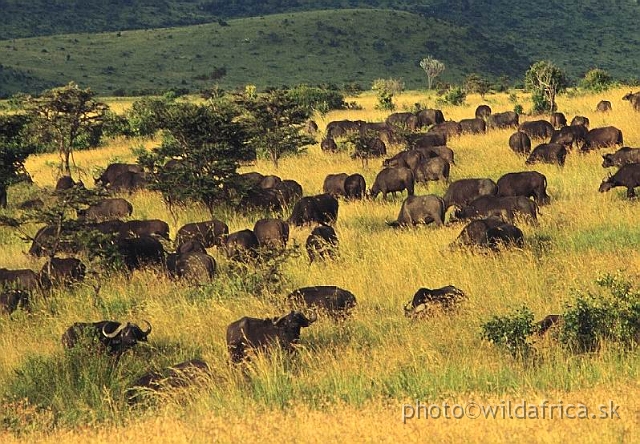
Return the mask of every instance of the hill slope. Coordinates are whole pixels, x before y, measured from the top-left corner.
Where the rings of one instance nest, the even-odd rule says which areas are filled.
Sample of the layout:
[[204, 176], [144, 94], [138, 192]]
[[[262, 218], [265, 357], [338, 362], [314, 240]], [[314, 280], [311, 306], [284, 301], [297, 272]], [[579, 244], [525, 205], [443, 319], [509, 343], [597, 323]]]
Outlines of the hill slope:
[[0, 94], [5, 95], [27, 90], [34, 91], [74, 80], [103, 94], [161, 91], [177, 87], [196, 91], [216, 83], [226, 88], [255, 83], [258, 87], [325, 82], [334, 83], [359, 82], [367, 87], [374, 78], [387, 77], [402, 78], [410, 88], [425, 87], [425, 74], [417, 64], [427, 53], [446, 61], [447, 67], [442, 80], [459, 81], [472, 71], [495, 76], [504, 74], [519, 78], [529, 65], [529, 60], [515, 51], [514, 47], [487, 38], [472, 29], [462, 28], [443, 21], [406, 12], [367, 9], [320, 11], [231, 20], [224, 26], [217, 23], [177, 28], [90, 34], [64, 35], [11, 40], [0, 46], [0, 58], [4, 67]]

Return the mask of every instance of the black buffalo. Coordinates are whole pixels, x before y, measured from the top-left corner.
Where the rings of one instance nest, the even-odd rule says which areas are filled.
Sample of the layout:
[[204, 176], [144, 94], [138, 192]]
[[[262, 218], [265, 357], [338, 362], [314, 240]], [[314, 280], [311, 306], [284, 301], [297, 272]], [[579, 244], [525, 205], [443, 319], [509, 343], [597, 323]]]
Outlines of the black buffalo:
[[124, 222], [119, 229], [119, 234], [121, 237], [144, 236], [158, 236], [163, 238], [169, 240], [169, 225], [164, 221], [157, 219], [150, 219], [148, 220], [132, 220]]
[[[208, 280], [212, 280], [215, 276], [217, 266], [215, 259], [204, 251], [193, 251], [195, 250], [185, 251], [183, 247], [181, 251], [167, 255], [166, 262], [167, 269], [170, 276], [180, 279], [186, 279], [195, 282], [200, 282]], [[195, 241], [188, 241], [191, 243], [195, 243]]]
[[393, 222], [389, 222], [388, 225], [393, 226], [412, 226], [418, 224], [428, 224], [433, 222], [437, 226], [441, 226], [444, 224], [445, 212], [445, 205], [443, 199], [438, 196], [432, 195], [426, 195], [422, 196], [409, 196], [403, 202], [397, 220]]
[[288, 223], [280, 219], [274, 218], [265, 218], [257, 221], [254, 226], [253, 231], [261, 248], [270, 248], [281, 249], [285, 248], [289, 238], [289, 231], [290, 231]]
[[449, 164], [453, 165], [455, 164], [454, 157], [454, 153], [452, 149], [446, 146], [433, 146], [429, 147], [416, 147], [415, 150], [421, 153], [424, 158], [440, 157], [448, 162]]
[[138, 190], [143, 189], [147, 186], [148, 181], [145, 173], [141, 172], [127, 171], [114, 178], [109, 185], [109, 189], [116, 192], [125, 192], [132, 193]]
[[387, 150], [385, 142], [379, 137], [375, 137], [367, 141], [367, 146], [364, 148], [356, 148], [355, 152], [350, 156], [353, 158], [362, 158], [379, 157], [387, 155]]
[[433, 126], [429, 129], [429, 133], [438, 133], [445, 134], [448, 141], [452, 137], [456, 137], [461, 135], [463, 131], [462, 127], [460, 123], [455, 121], [444, 121], [446, 122], [439, 123]]
[[84, 280], [86, 272], [86, 266], [82, 261], [76, 258], [61, 258], [53, 257], [44, 264], [39, 274], [39, 277], [42, 285], [48, 287], [52, 285], [70, 285]]
[[504, 221], [501, 217], [492, 216], [487, 218], [474, 220], [467, 224], [463, 229], [454, 244], [454, 246], [487, 248], [496, 251], [503, 247], [514, 246], [521, 249], [524, 245], [524, 239], [522, 231], [515, 226]]
[[612, 110], [612, 105], [610, 101], [606, 100], [602, 100], [597, 104], [596, 108], [596, 112], [608, 112]]
[[133, 207], [131, 203], [124, 199], [120, 198], [114, 198], [110, 199], [106, 199], [91, 205], [86, 209], [77, 211], [79, 217], [88, 220], [99, 220], [123, 217], [127, 217], [131, 215], [133, 211]]
[[475, 134], [481, 134], [486, 132], [486, 122], [481, 118], [476, 118], [472, 119], [461, 119], [459, 123], [462, 131], [462, 133]]
[[635, 198], [635, 193], [634, 188], [640, 186], [640, 163], [632, 163], [624, 165], [614, 174], [603, 180], [599, 188], [599, 192], [605, 192], [616, 187], [627, 187], [627, 198]]
[[442, 111], [438, 109], [424, 109], [417, 112], [416, 116], [418, 119], [418, 127], [422, 128], [441, 123], [445, 121], [445, 119]]
[[305, 127], [306, 132], [310, 135], [315, 135], [318, 131], [318, 127], [317, 123], [313, 120], [312, 121], [311, 119], [306, 122]]
[[539, 162], [546, 163], [556, 164], [560, 166], [564, 166], [567, 154], [567, 150], [564, 145], [556, 143], [544, 143], [546, 144], [541, 144], [535, 147], [526, 161], [526, 164], [531, 164]]
[[501, 248], [513, 246], [520, 248], [524, 248], [524, 236], [522, 230], [514, 225], [509, 223], [505, 223], [495, 227], [489, 228], [486, 233], [487, 243], [488, 248], [496, 251]]
[[302, 187], [299, 183], [294, 180], [289, 179], [285, 179], [276, 185], [274, 189], [277, 193], [278, 198], [282, 207], [289, 207], [293, 204], [303, 196], [303, 191]]
[[487, 119], [487, 129], [495, 129], [512, 128], [517, 128], [519, 123], [519, 115], [512, 111], [505, 111], [507, 112], [495, 113], [490, 115]]
[[462, 179], [452, 182], [449, 186], [443, 197], [446, 209], [452, 206], [461, 207], [468, 204], [479, 196], [488, 195], [496, 195], [498, 190], [497, 184], [493, 180], [486, 178], [470, 178], [466, 179]]
[[497, 180], [497, 196], [503, 197], [508, 196], [520, 196], [531, 197], [540, 205], [545, 205], [550, 202], [550, 198], [546, 192], [547, 184], [546, 176], [536, 171], [525, 171], [521, 172], [506, 173]]
[[176, 238], [176, 244], [179, 245], [190, 240], [195, 240], [200, 242], [206, 248], [210, 248], [221, 244], [223, 236], [229, 233], [228, 225], [222, 221], [217, 219], [214, 219], [205, 221], [189, 223], [184, 225], [177, 231]]
[[152, 328], [148, 321], [144, 321], [147, 325], [147, 330], [142, 330], [137, 324], [127, 323], [126, 324], [113, 321], [102, 321], [90, 323], [75, 323], [65, 331], [62, 337], [62, 343], [65, 348], [70, 349], [76, 346], [84, 339], [99, 341], [107, 350], [110, 354], [120, 354], [133, 347], [139, 342], [146, 342]]
[[623, 136], [621, 130], [613, 126], [608, 126], [606, 127], [594, 128], [587, 133], [585, 137], [585, 141], [581, 149], [583, 151], [587, 151], [600, 148], [623, 144]]
[[563, 315], [551, 314], [546, 316], [541, 320], [535, 323], [536, 334], [540, 336], [544, 335], [545, 333], [553, 327], [560, 324], [563, 320]]
[[301, 288], [297, 289], [288, 295], [287, 299], [291, 302], [305, 306], [306, 308], [317, 309], [324, 311], [331, 316], [338, 318], [346, 317], [356, 305], [356, 298], [354, 294], [349, 291], [336, 286], [326, 286], [314, 286]]
[[344, 196], [345, 194], [344, 183], [349, 174], [343, 173], [339, 173], [335, 174], [328, 174], [325, 178], [323, 184], [323, 192], [331, 195], [335, 197]]
[[165, 251], [163, 246], [157, 238], [146, 235], [138, 237], [132, 237], [118, 238], [116, 242], [116, 246], [125, 266], [130, 271], [148, 266], [162, 266], [165, 261]]
[[415, 182], [421, 183], [425, 183], [428, 181], [441, 181], [439, 180], [449, 181], [450, 165], [448, 161], [440, 157], [426, 158], [418, 165], [414, 171], [414, 176]]
[[311, 263], [315, 260], [328, 259], [332, 259], [337, 256], [338, 238], [336, 233], [333, 227], [324, 225], [319, 226], [314, 228], [306, 240], [305, 247]]
[[18, 309], [30, 310], [29, 292], [24, 290], [12, 289], [0, 289], [0, 314], [11, 314]]
[[628, 100], [631, 104], [634, 110], [636, 111], [640, 111], [640, 92], [636, 93], [630, 92], [622, 97], [622, 100]]
[[614, 166], [622, 166], [626, 164], [636, 163], [640, 163], [640, 148], [623, 147], [618, 150], [612, 154], [606, 154], [602, 156], [603, 160], [602, 167], [606, 168]]
[[492, 110], [490, 106], [485, 104], [482, 104], [477, 107], [475, 111], [475, 117], [486, 121], [491, 114]]
[[574, 125], [566, 126], [554, 131], [553, 135], [551, 136], [550, 143], [558, 143], [563, 145], [568, 148], [575, 146], [578, 147], [582, 143], [584, 143], [588, 131], [587, 127], [581, 124]]
[[265, 189], [276, 188], [278, 184], [279, 184], [283, 181], [282, 180], [279, 176], [275, 175], [265, 175], [258, 184], [259, 188]]
[[448, 311], [456, 307], [461, 302], [467, 298], [464, 292], [454, 286], [447, 286], [435, 289], [423, 288], [418, 289], [410, 301], [404, 307], [405, 316], [412, 317], [422, 313], [428, 312], [429, 308], [436, 305], [442, 307], [443, 310]]
[[332, 121], [327, 124], [326, 129], [326, 137], [333, 139], [343, 137], [351, 133], [359, 131], [363, 121], [340, 120], [342, 121]]
[[22, 290], [30, 292], [41, 289], [40, 281], [36, 273], [30, 269], [14, 269], [0, 268], [0, 289], [5, 289]]
[[150, 371], [139, 377], [131, 386], [127, 391], [127, 400], [129, 404], [140, 402], [144, 398], [144, 394], [150, 391], [157, 392], [168, 389], [185, 387], [209, 380], [211, 376], [209, 366], [205, 361], [197, 359], [191, 359], [158, 371]]
[[332, 196], [328, 194], [321, 194], [319, 195], [302, 197], [293, 207], [292, 213], [287, 222], [296, 226], [301, 226], [307, 224], [316, 223], [330, 225], [337, 221], [338, 211], [338, 201]]
[[385, 121], [389, 125], [394, 126], [411, 131], [414, 131], [419, 127], [418, 118], [414, 113], [408, 112], [396, 112], [398, 113], [393, 113], [388, 116]]
[[570, 126], [579, 125], [583, 125], [588, 128], [590, 123], [590, 119], [584, 116], [577, 115], [575, 116], [574, 116], [570, 124]]
[[328, 137], [321, 140], [321, 147], [322, 151], [331, 152], [337, 152], [338, 150], [338, 146], [334, 139], [330, 137]]
[[413, 172], [410, 169], [402, 167], [397, 168], [385, 168], [377, 174], [373, 185], [370, 191], [370, 195], [374, 200], [382, 191], [383, 199], [386, 199], [387, 193], [391, 192], [395, 197], [395, 193], [406, 189], [409, 196], [414, 195], [414, 185], [415, 181]]
[[427, 133], [410, 135], [407, 138], [407, 142], [410, 148], [415, 148], [422, 147], [445, 146], [447, 142], [447, 137], [446, 133], [442, 132], [431, 132]]
[[95, 179], [95, 184], [105, 186], [112, 184], [115, 179], [122, 174], [127, 172], [142, 173], [143, 171], [142, 166], [136, 164], [114, 163], [108, 166], [105, 170], [99, 177]]
[[416, 149], [407, 150], [401, 151], [392, 157], [384, 160], [382, 165], [385, 167], [403, 167], [411, 169], [413, 171], [415, 171], [418, 165], [423, 161], [425, 157], [422, 152]]
[[226, 336], [227, 344], [232, 362], [242, 362], [246, 357], [246, 351], [250, 348], [266, 351], [270, 345], [279, 345], [287, 351], [294, 351], [294, 345], [299, 341], [301, 328], [310, 326], [318, 318], [314, 312], [308, 319], [302, 312], [292, 311], [288, 314], [278, 317], [264, 319], [244, 317], [232, 323], [227, 327]]
[[563, 127], [567, 125], [567, 121], [566, 117], [563, 113], [559, 112], [555, 112], [551, 114], [550, 118], [550, 122], [555, 129]]
[[520, 154], [526, 154], [528, 155], [531, 150], [531, 140], [529, 136], [525, 133], [521, 131], [517, 131], [510, 136], [509, 141], [509, 146], [515, 153]]
[[254, 232], [249, 228], [228, 234], [225, 240], [225, 250], [227, 255], [230, 259], [242, 262], [248, 259], [256, 259], [258, 252], [259, 242]]
[[508, 221], [513, 221], [517, 214], [530, 218], [533, 222], [537, 221], [538, 207], [536, 203], [528, 198], [523, 196], [511, 196], [507, 197], [487, 196], [480, 196], [454, 213], [456, 220], [483, 218], [493, 216], [501, 217]]
[[364, 178], [361, 174], [357, 173], [350, 175], [346, 178], [344, 183], [345, 195], [346, 199], [361, 199], [365, 196], [366, 192], [366, 182]]
[[518, 130], [523, 132], [527, 134], [531, 139], [548, 139], [552, 136], [554, 129], [553, 125], [549, 122], [545, 120], [537, 120], [533, 121], [528, 121], [523, 123], [519, 125]]
[[80, 181], [76, 182], [69, 176], [61, 176], [57, 181], [54, 189], [56, 192], [60, 191], [64, 191], [72, 189], [75, 187], [83, 188], [84, 184]]

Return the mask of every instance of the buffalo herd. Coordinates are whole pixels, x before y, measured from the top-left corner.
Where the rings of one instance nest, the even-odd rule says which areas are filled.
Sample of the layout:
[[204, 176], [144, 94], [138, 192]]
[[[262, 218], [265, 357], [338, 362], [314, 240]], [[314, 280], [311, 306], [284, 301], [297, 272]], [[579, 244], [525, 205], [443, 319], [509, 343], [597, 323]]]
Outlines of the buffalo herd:
[[[379, 194], [385, 202], [390, 194], [405, 193], [396, 221], [386, 223], [393, 228], [431, 224], [438, 228], [462, 223], [460, 233], [451, 244], [452, 248], [476, 248], [480, 251], [497, 253], [506, 248], [524, 248], [526, 244], [522, 230], [514, 224], [521, 220], [535, 226], [542, 206], [551, 204], [546, 177], [538, 171], [514, 171], [495, 179], [484, 177], [450, 180], [450, 171], [455, 168], [454, 153], [446, 142], [463, 135], [509, 128], [516, 130], [508, 139], [508, 147], [519, 156], [527, 156], [523, 164], [550, 163], [562, 167], [574, 148], [584, 152], [615, 146], [621, 147], [616, 153], [603, 155], [603, 167], [619, 167], [618, 171], [608, 176], [600, 185], [600, 193], [615, 187], [625, 187], [629, 198], [635, 197], [634, 188], [640, 186], [640, 148], [623, 147], [622, 131], [612, 126], [589, 129], [589, 119], [576, 115], [569, 126], [563, 113], [553, 113], [550, 119], [520, 122], [520, 116], [512, 111], [493, 113], [488, 104], [476, 108], [475, 117], [455, 122], [446, 120], [441, 110], [431, 109], [390, 114], [384, 122], [344, 121], [329, 122], [321, 143], [322, 150], [329, 153], [339, 150], [336, 140], [355, 132], [376, 134], [366, 156], [385, 157], [388, 145], [404, 143], [404, 150], [382, 161], [382, 166], [369, 189], [362, 174], [338, 172], [326, 176], [320, 194], [303, 195], [302, 187], [295, 181], [255, 172], [241, 174], [241, 179], [246, 192], [240, 202], [240, 209], [279, 212], [290, 210], [289, 218], [267, 217], [257, 220], [253, 227], [230, 232], [227, 223], [216, 219], [188, 223], [176, 230], [175, 251], [167, 252], [170, 230], [168, 223], [157, 219], [127, 220], [134, 212], [133, 205], [123, 198], [108, 198], [80, 210], [77, 215], [87, 229], [110, 235], [126, 269], [131, 272], [149, 266], [160, 268], [172, 279], [202, 283], [216, 278], [217, 260], [206, 251], [211, 248], [221, 251], [232, 261], [252, 262], [259, 259], [262, 250], [281, 251], [287, 248], [291, 227], [311, 228], [305, 246], [310, 262], [338, 259], [339, 242], [335, 227], [341, 201], [368, 200], [373, 205]], [[243, 317], [229, 324], [226, 331], [226, 343], [231, 362], [238, 363], [250, 360], [250, 350], [266, 351], [275, 343], [290, 353], [295, 350], [303, 328], [311, 327], [322, 312], [335, 321], [344, 322], [356, 305], [356, 296], [348, 290], [332, 285], [317, 285], [294, 290], [285, 298], [291, 311], [275, 317]], [[34, 235], [30, 255], [48, 258], [39, 273], [27, 269], [11, 270], [0, 268], [0, 312], [11, 313], [19, 309], [28, 310], [34, 293], [53, 287], [72, 285], [85, 279], [88, 267], [72, 255], [79, 253], [77, 245], [65, 238], [59, 227], [45, 225]], [[72, 349], [85, 342], [96, 342], [109, 354], [117, 356], [146, 340], [152, 330], [149, 321], [144, 329], [135, 324], [106, 320], [98, 322], [76, 322], [61, 335], [64, 348]], [[403, 309], [407, 317], [429, 314], [435, 309], [451, 311], [468, 297], [463, 291], [452, 285], [436, 289], [419, 288]], [[134, 386], [159, 391], [163, 385], [182, 386], [211, 371], [206, 363], [196, 359], [142, 375]], [[113, 163], [95, 181], [95, 185], [111, 191], [132, 193], [146, 185], [145, 171], [138, 164]], [[447, 185], [445, 194], [416, 195], [416, 184], [426, 184], [430, 181], [439, 181]], [[85, 185], [63, 176], [56, 185], [56, 192]], [[625, 98], [638, 110], [640, 93], [629, 93]], [[559, 320], [554, 317], [540, 321], [540, 329], [548, 328]], [[605, 112], [611, 109], [610, 101], [597, 104], [597, 110]], [[315, 133], [319, 128], [307, 125], [307, 131]], [[67, 257], [57, 257], [55, 253], [64, 253]]]

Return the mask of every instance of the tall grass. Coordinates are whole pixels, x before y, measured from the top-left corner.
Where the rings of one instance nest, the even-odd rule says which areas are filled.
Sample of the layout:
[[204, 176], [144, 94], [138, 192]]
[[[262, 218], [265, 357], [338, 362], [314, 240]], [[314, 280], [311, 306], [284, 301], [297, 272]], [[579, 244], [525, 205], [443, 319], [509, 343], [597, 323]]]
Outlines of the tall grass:
[[[519, 221], [527, 241], [524, 249], [491, 254], [448, 249], [463, 225], [392, 230], [384, 221], [396, 219], [403, 197], [386, 201], [341, 202], [336, 228], [340, 239], [340, 257], [332, 262], [310, 264], [305, 255], [293, 255], [284, 265], [285, 279], [277, 290], [256, 286], [249, 274], [237, 274], [219, 250], [209, 250], [219, 263], [219, 275], [214, 283], [198, 288], [170, 281], [157, 271], [136, 271], [130, 279], [120, 276], [102, 279], [98, 295], [90, 283], [35, 299], [33, 312], [0, 317], [0, 385], [6, 397], [2, 424], [14, 434], [30, 439], [94, 442], [108, 436], [181, 442], [232, 441], [234, 436], [268, 436], [290, 442], [336, 438], [394, 440], [426, 434], [445, 440], [470, 434], [472, 442], [485, 435], [496, 441], [512, 436], [528, 441], [537, 432], [543, 441], [582, 432], [587, 440], [630, 440], [636, 434], [640, 359], [636, 350], [626, 353], [606, 347], [597, 355], [573, 356], [550, 344], [541, 344], [541, 359], [532, 364], [518, 362], [480, 339], [481, 324], [491, 317], [527, 304], [538, 318], [561, 310], [571, 299], [572, 289], [594, 289], [593, 281], [602, 273], [621, 269], [637, 285], [640, 262], [637, 202], [627, 200], [620, 188], [603, 195], [596, 190], [604, 174], [599, 153], [569, 155], [565, 168], [541, 164], [530, 167], [508, 149], [509, 130], [453, 139], [450, 144], [457, 156], [450, 178], [497, 177], [507, 172], [534, 169], [546, 174], [552, 204], [542, 207], [538, 226]], [[226, 325], [243, 316], [268, 317], [287, 312], [286, 294], [297, 287], [332, 283], [354, 292], [359, 305], [349, 320], [339, 324], [323, 317], [302, 332], [302, 340], [294, 357], [277, 351], [269, 356], [258, 356], [246, 370], [229, 365], [225, 341]], [[595, 403], [614, 399], [624, 407], [622, 422], [575, 422], [425, 421], [400, 427], [400, 407], [403, 402], [455, 400], [541, 399], [546, 397]], [[126, 354], [113, 372], [109, 358], [63, 353], [59, 336], [75, 321], [148, 319], [154, 327], [147, 343]], [[151, 407], [128, 407], [124, 390], [140, 373], [197, 357], [209, 362], [213, 378], [203, 387], [159, 396]], [[319, 194], [326, 173], [361, 172], [370, 185], [381, 165], [372, 160], [366, 168], [346, 154], [325, 154], [315, 145], [302, 155], [283, 159], [278, 169], [260, 159], [251, 169], [299, 181], [307, 194]], [[615, 112], [601, 116], [592, 112], [600, 96], [560, 97], [560, 109], [590, 117], [593, 126], [609, 123], [622, 129], [627, 146], [640, 146], [639, 115], [620, 99], [624, 90], [609, 91]], [[419, 287], [438, 287], [454, 284], [469, 296], [456, 313], [419, 320], [405, 319], [402, 307]], [[206, 210], [196, 207], [169, 215], [159, 196], [150, 191], [125, 197], [134, 204], [134, 218], [159, 218], [169, 221], [172, 237], [183, 223], [208, 218]], [[0, 267], [39, 269], [43, 262], [26, 256], [27, 246], [9, 228], [0, 228]], [[142, 141], [118, 140], [100, 149], [75, 155], [78, 168], [89, 171], [114, 159], [133, 160], [129, 149]], [[380, 121], [384, 115], [373, 108], [375, 96], [357, 97], [364, 109], [334, 112], [318, 120], [322, 130], [329, 120], [347, 118]], [[52, 187], [55, 156], [44, 155], [28, 159], [27, 167], [39, 186]], [[217, 215], [229, 223], [231, 231], [252, 227], [259, 214], [244, 216], [222, 208]], [[470, 96], [465, 107], [443, 107], [447, 119], [471, 117], [481, 98]], [[400, 108], [420, 102], [434, 106], [433, 97], [409, 92], [396, 98]], [[495, 112], [513, 108], [505, 94], [486, 97]], [[417, 187], [417, 194], [444, 194], [445, 183]], [[303, 244], [310, 228], [291, 228], [292, 243]], [[22, 197], [12, 188], [9, 198], [14, 204]], [[4, 443], [15, 435], [0, 435]]]

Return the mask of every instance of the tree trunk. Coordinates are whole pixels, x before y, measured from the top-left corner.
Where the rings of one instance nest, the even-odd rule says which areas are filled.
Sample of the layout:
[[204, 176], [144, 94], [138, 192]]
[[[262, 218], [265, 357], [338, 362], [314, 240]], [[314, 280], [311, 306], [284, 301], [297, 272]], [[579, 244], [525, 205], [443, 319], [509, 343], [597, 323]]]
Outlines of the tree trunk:
[[0, 208], [7, 208], [7, 186], [5, 185], [0, 185]]
[[70, 150], [65, 150], [64, 153], [64, 166], [63, 164], [65, 175], [71, 177], [70, 164]]

